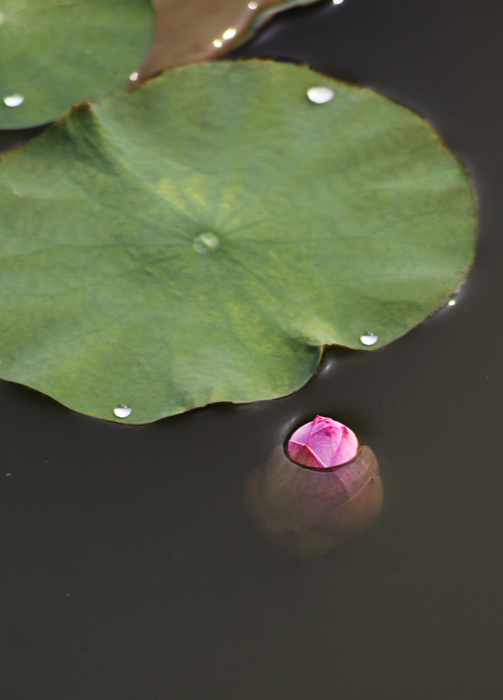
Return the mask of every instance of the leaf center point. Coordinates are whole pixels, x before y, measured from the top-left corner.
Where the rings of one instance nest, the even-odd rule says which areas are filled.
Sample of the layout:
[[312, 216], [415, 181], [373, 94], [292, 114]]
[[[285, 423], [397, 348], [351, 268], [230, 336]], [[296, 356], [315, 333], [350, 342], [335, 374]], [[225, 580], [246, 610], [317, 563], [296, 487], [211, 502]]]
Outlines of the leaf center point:
[[213, 233], [209, 232], [205, 232], [198, 236], [194, 241], [193, 246], [196, 251], [201, 254], [207, 254], [215, 251], [218, 249], [220, 242], [217, 236]]

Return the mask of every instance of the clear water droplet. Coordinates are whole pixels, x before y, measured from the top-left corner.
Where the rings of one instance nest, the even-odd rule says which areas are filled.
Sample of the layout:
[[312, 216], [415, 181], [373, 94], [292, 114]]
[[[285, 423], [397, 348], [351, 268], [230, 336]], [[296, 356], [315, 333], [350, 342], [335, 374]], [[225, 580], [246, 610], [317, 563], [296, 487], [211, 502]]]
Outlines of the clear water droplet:
[[378, 335], [372, 332], [367, 332], [361, 336], [360, 339], [361, 343], [366, 346], [371, 346], [378, 342]]
[[440, 305], [429, 315], [433, 316], [443, 313], [451, 307], [457, 306], [458, 300], [458, 290], [455, 290], [448, 298], [444, 299]]
[[222, 40], [218, 39], [217, 39], [213, 41], [213, 45], [218, 48], [222, 47], [223, 43]]
[[343, 4], [341, 3], [345, 0], [333, 0], [333, 4], [337, 5], [339, 4]]
[[225, 40], [229, 40], [235, 37], [237, 32], [238, 31], [234, 28], [228, 28], [223, 34], [223, 39]]
[[131, 73], [129, 77], [129, 80], [134, 82], [138, 80], [139, 75], [138, 72], [134, 71], [136, 72]]
[[131, 413], [132, 411], [131, 407], [124, 403], [120, 404], [119, 404], [115, 407], [114, 412], [115, 416], [119, 418], [124, 418], [128, 417]]
[[199, 253], [203, 254], [207, 254], [216, 250], [219, 246], [219, 241], [218, 237], [214, 234], [210, 232], [206, 232], [197, 237], [194, 241], [193, 246], [195, 250]]
[[324, 104], [332, 100], [334, 96], [333, 90], [327, 87], [323, 86], [316, 86], [311, 88], [307, 92], [307, 96], [310, 101], [316, 104]]
[[451, 307], [456, 305], [458, 300], [458, 290], [455, 290], [450, 296], [446, 302], [445, 301], [442, 307], [439, 308], [444, 308]]
[[3, 98], [3, 100], [4, 104], [8, 107], [17, 107], [21, 105], [24, 101], [24, 97], [22, 95], [18, 94], [13, 94]]
[[248, 4], [248, 8], [251, 10], [256, 10], [258, 6], [257, 2], [249, 2]]

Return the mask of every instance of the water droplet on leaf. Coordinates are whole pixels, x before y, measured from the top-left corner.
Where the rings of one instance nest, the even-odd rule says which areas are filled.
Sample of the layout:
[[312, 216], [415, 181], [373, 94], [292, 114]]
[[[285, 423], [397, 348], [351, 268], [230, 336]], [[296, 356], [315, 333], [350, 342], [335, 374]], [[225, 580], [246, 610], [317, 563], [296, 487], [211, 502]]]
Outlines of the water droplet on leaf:
[[249, 2], [248, 4], [248, 8], [251, 10], [256, 10], [258, 6], [259, 5], [255, 2]]
[[13, 94], [3, 98], [3, 100], [4, 104], [8, 107], [17, 107], [21, 105], [24, 101], [24, 97], [22, 95], [18, 94]]
[[217, 236], [211, 232], [207, 232], [202, 234], [195, 239], [193, 244], [194, 248], [197, 252], [202, 254], [206, 254], [210, 252], [214, 252], [219, 246], [219, 240]]
[[223, 44], [223, 42], [219, 39], [217, 39], [213, 41], [213, 45], [218, 48], [220, 48]]
[[225, 40], [229, 40], [235, 37], [237, 32], [238, 31], [234, 28], [228, 28], [223, 34], [223, 39]]
[[371, 346], [373, 345], [378, 341], [378, 337], [375, 333], [371, 332], [366, 332], [368, 333], [363, 334], [360, 338], [361, 343], [366, 346]]
[[307, 92], [307, 96], [310, 101], [316, 104], [324, 104], [332, 100], [334, 96], [334, 92], [330, 88], [323, 86], [317, 86], [310, 88]]
[[114, 412], [115, 416], [119, 418], [124, 418], [128, 417], [131, 413], [132, 411], [131, 407], [126, 404], [122, 403], [123, 404], [119, 404], [115, 407]]
[[129, 80], [134, 82], [138, 80], [139, 75], [138, 72], [134, 71], [136, 72], [131, 73], [129, 77]]

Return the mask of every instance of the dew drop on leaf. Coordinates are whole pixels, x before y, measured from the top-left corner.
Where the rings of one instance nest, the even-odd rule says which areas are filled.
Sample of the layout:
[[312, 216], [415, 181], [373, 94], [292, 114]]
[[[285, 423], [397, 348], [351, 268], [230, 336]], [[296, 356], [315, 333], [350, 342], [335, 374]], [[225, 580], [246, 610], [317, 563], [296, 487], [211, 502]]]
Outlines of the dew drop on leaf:
[[330, 88], [323, 86], [318, 86], [310, 88], [307, 92], [307, 96], [309, 100], [313, 103], [318, 104], [324, 104], [332, 100], [334, 96], [334, 92]]
[[16, 93], [5, 97], [3, 99], [4, 104], [8, 107], [14, 108], [20, 106], [24, 101], [24, 97], [21, 95]]
[[115, 416], [119, 418], [124, 418], [128, 417], [131, 413], [132, 411], [131, 407], [126, 404], [122, 403], [120, 404], [119, 404], [115, 407], [114, 412]]
[[366, 332], [368, 333], [363, 334], [360, 338], [361, 343], [366, 346], [371, 346], [373, 345], [378, 341], [378, 337], [375, 333], [371, 332]]
[[209, 232], [202, 234], [196, 238], [193, 245], [196, 252], [203, 254], [214, 252], [219, 246], [219, 239], [214, 233]]

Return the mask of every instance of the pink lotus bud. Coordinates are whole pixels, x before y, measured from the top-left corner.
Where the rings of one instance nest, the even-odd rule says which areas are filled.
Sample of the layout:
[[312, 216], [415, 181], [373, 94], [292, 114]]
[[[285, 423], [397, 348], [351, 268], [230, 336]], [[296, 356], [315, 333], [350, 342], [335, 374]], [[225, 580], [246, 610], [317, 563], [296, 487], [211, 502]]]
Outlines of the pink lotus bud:
[[383, 490], [376, 457], [368, 446], [359, 447], [355, 434], [345, 426], [331, 419], [319, 417], [300, 428], [291, 436], [287, 452], [281, 444], [272, 451], [266, 463], [248, 476], [246, 487], [246, 501], [249, 514], [269, 541], [291, 556], [300, 557], [319, 555], [364, 531], [376, 521], [381, 511], [383, 500]]
[[288, 455], [294, 461], [305, 466], [319, 468], [325, 468], [337, 466], [350, 461], [356, 456], [359, 447], [357, 438], [354, 432], [341, 423], [330, 418], [318, 416], [312, 421], [305, 424], [295, 431], [288, 442]]

